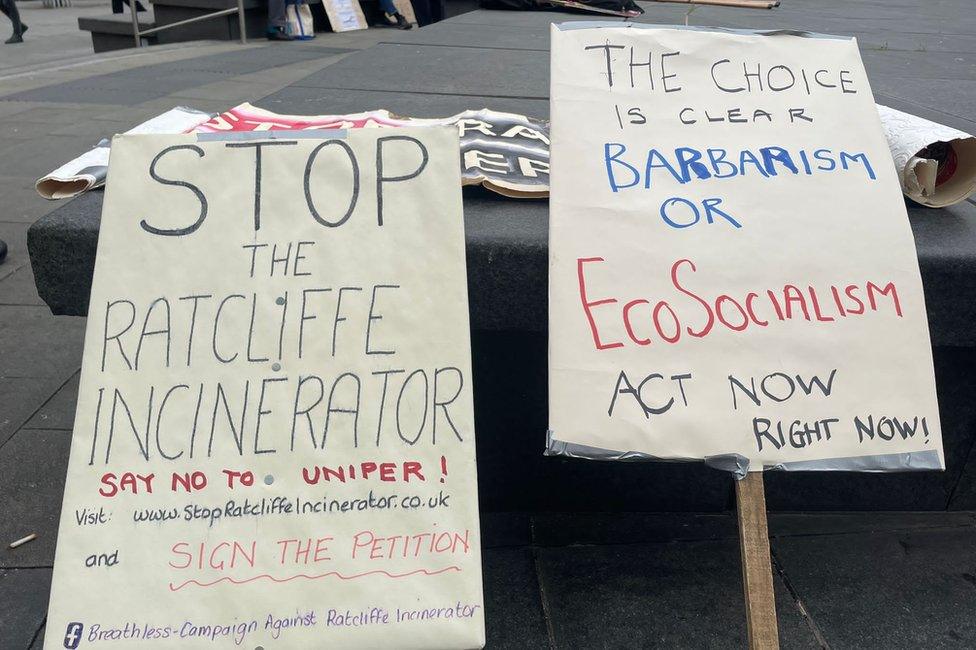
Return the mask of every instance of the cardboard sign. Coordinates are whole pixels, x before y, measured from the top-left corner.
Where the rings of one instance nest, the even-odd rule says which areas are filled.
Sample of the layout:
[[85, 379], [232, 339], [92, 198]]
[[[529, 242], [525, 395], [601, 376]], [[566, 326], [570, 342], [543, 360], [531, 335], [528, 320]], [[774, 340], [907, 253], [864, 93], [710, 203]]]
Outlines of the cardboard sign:
[[324, 6], [333, 32], [341, 32], [368, 29], [368, 24], [358, 0], [324, 0]]
[[80, 639], [81, 647], [123, 639], [135, 647], [204, 648], [394, 647], [403, 648], [474, 648], [484, 643], [466, 276], [456, 131], [449, 128], [340, 131], [222, 140], [206, 135], [116, 137], [102, 221], [46, 637], [49, 648]]
[[572, 28], [570, 23], [552, 32], [552, 156], [550, 246], [550, 453], [609, 458], [705, 459], [730, 455], [758, 470], [767, 467], [880, 470], [943, 468], [943, 456], [930, 343], [918, 265], [906, 211], [865, 73], [854, 39], [631, 26]]

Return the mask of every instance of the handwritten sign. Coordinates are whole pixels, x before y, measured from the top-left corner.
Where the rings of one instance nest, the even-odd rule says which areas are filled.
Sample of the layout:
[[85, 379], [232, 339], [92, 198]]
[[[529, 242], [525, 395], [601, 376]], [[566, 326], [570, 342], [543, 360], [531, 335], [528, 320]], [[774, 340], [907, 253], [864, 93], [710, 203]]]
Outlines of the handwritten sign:
[[733, 454], [748, 459], [753, 470], [769, 466], [817, 469], [942, 469], [942, 444], [922, 286], [906, 212], [865, 73], [854, 39], [771, 34], [713, 32], [680, 28], [592, 27], [555, 27], [552, 34], [552, 143], [550, 285], [550, 452], [611, 458], [628, 455], [692, 460]]
[[47, 632], [48, 646], [124, 640], [138, 647], [325, 647], [480, 648], [484, 636], [463, 226], [455, 128], [323, 132], [226, 140], [206, 135], [118, 137], [114, 144], [90, 306], [78, 406], [61, 522]]

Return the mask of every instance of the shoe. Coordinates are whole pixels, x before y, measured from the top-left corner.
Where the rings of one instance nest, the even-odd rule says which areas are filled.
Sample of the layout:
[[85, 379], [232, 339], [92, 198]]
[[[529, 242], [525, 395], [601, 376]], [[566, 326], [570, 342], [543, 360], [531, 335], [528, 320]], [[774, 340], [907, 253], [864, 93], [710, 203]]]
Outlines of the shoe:
[[394, 14], [384, 14], [390, 26], [394, 26], [402, 30], [408, 30], [412, 29], [412, 24], [409, 23], [401, 13], [398, 12]]
[[266, 34], [268, 40], [275, 41], [293, 41], [294, 37], [287, 33], [283, 27], [269, 27]]
[[5, 44], [14, 44], [23, 43], [22, 33], [14, 33], [10, 38], [5, 41]]

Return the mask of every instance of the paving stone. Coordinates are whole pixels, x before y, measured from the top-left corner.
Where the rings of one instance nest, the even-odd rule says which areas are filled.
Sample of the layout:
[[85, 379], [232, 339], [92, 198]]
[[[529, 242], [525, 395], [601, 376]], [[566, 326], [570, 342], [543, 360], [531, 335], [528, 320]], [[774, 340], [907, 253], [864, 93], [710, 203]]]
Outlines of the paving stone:
[[0, 610], [0, 647], [12, 650], [32, 647], [33, 642], [46, 617], [47, 606], [50, 590], [52, 569], [30, 569], [0, 570], [0, 599], [4, 603]]
[[[742, 648], [747, 646], [738, 541], [733, 540], [699, 542], [541, 548], [537, 556], [543, 579], [543, 587], [557, 647], [574, 648]], [[781, 648], [818, 648], [819, 644], [779, 577], [774, 577]]]
[[48, 308], [35, 306], [5, 306], [0, 311], [0, 377], [37, 377], [67, 379], [80, 365], [85, 323], [83, 318], [53, 317]]
[[[52, 566], [53, 562], [71, 439], [70, 433], [63, 431], [35, 430], [22, 430], [0, 448], [0, 470], [4, 479], [4, 496], [6, 504], [3, 517], [0, 521], [0, 568]], [[39, 535], [36, 539], [15, 549], [6, 549], [6, 544], [31, 533]]]
[[0, 101], [0, 119], [5, 119], [11, 116], [20, 114], [37, 109], [41, 104], [36, 102], [6, 101]]
[[779, 538], [773, 541], [774, 555], [831, 648], [955, 648], [976, 646], [976, 528], [954, 529]]
[[67, 382], [38, 409], [31, 419], [24, 424], [24, 429], [40, 429], [72, 431], [77, 402], [80, 374], [76, 372]]
[[[925, 79], [919, 78], [901, 79], [896, 76], [885, 76], [871, 79], [872, 87], [877, 93], [907, 102], [911, 106], [941, 112], [971, 122], [976, 121], [976, 114], [971, 103], [971, 99], [976, 91], [976, 82], [969, 80], [955, 80], [950, 83], [936, 79]], [[913, 114], [917, 110], [911, 110]]]
[[2, 296], [2, 281], [19, 270], [24, 266], [29, 264], [29, 257], [26, 243], [29, 224], [23, 223], [0, 222], [0, 237], [8, 246], [7, 256], [0, 264], [0, 296]]
[[31, 266], [29, 262], [22, 265], [15, 271], [0, 279], [0, 306], [7, 305], [25, 305], [46, 306], [37, 294]]
[[5, 443], [59, 390], [64, 381], [57, 378], [6, 378], [0, 377], [0, 451]]
[[22, 142], [0, 139], [0, 172], [0, 176], [11, 176], [39, 178], [70, 160], [90, 149], [93, 144], [89, 136], [53, 136], [48, 134], [30, 141], [29, 147]]
[[943, 86], [948, 82], [964, 81], [971, 82], [976, 81], [976, 54], [960, 52], [931, 52], [884, 50], [863, 50], [861, 54], [869, 78], [886, 76], [901, 79], [917, 79], [941, 81]]
[[424, 79], [423, 92], [429, 93], [516, 97], [542, 99], [548, 98], [548, 56], [526, 56], [526, 53], [511, 50], [389, 44], [378, 44], [372, 48], [358, 53], [307, 77], [296, 84], [305, 87], [416, 92], [418, 88], [415, 70], [438, 70], [437, 75], [427, 74]]
[[62, 126], [51, 131], [52, 135], [84, 136], [90, 138], [92, 147], [102, 139], [109, 139], [115, 134], [124, 132], [135, 126], [127, 121], [112, 121], [97, 119], [86, 119], [74, 123]]
[[258, 48], [251, 48], [140, 67], [63, 83], [50, 85], [6, 96], [5, 100], [26, 101], [104, 103], [132, 106], [186, 89], [226, 79], [236, 75], [304, 60], [316, 59], [329, 54], [339, 54], [346, 50], [336, 48], [328, 49], [320, 47], [304, 49], [266, 46]]
[[383, 39], [384, 43], [431, 45], [536, 51], [545, 52], [541, 55], [526, 55], [548, 57], [550, 35], [546, 26], [533, 26], [515, 25], [504, 27], [447, 22], [441, 22], [426, 27], [420, 30], [398, 31]]
[[532, 551], [529, 547], [487, 549], [483, 550], [485, 612], [486, 622], [487, 650], [499, 650], [550, 647]]
[[[446, 117], [469, 109], [490, 108], [494, 110], [519, 113], [543, 119], [549, 118], [549, 100], [502, 97], [413, 93], [377, 90], [343, 90], [305, 87], [298, 84], [283, 89], [253, 103], [260, 107], [280, 113], [303, 114], [339, 114], [381, 109], [386, 109], [399, 115], [418, 117]], [[519, 209], [509, 206], [509, 213], [517, 213]]]
[[[39, 176], [53, 170], [52, 168], [36, 176], [0, 176], [0, 187], [3, 193], [3, 200], [0, 206], [0, 222], [16, 222], [30, 224], [59, 206], [59, 202], [47, 200], [40, 196], [35, 189], [35, 183]], [[65, 151], [61, 155], [66, 158], [73, 157], [73, 153]]]

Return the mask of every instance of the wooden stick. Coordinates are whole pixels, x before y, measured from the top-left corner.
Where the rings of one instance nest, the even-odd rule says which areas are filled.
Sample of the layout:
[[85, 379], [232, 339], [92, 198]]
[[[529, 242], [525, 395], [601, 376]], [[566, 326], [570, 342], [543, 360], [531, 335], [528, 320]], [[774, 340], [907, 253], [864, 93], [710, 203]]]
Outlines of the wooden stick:
[[752, 650], [779, 650], [778, 633], [765, 501], [763, 472], [749, 472], [744, 479], [735, 482], [736, 486], [737, 513], [749, 646]]
[[779, 6], [780, 0], [648, 0], [654, 2], [667, 2], [689, 4], [697, 4], [759, 9], [771, 9]]

